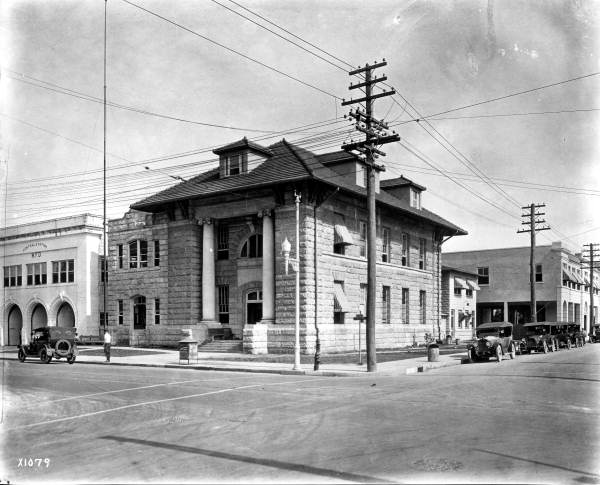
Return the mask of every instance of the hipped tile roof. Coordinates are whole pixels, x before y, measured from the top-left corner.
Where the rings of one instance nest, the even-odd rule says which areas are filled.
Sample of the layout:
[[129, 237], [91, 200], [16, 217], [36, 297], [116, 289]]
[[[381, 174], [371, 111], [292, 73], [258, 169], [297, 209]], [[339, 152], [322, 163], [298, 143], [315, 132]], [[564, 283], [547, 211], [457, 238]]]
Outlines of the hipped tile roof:
[[[325, 163], [330, 163], [343, 156], [341, 152], [335, 152], [331, 154], [317, 155], [303, 148], [293, 145], [284, 139], [267, 148], [273, 155], [251, 172], [222, 178], [219, 177], [219, 168], [212, 169], [198, 176], [169, 188], [131, 205], [132, 209], [150, 212], [164, 211], [165, 206], [174, 202], [211, 196], [230, 192], [243, 191], [285, 183], [313, 180], [328, 184], [365, 199], [366, 189], [346, 181], [344, 177], [326, 166]], [[426, 220], [445, 229], [448, 234], [459, 235], [467, 234], [466, 231], [435, 214], [425, 209], [415, 209], [382, 189], [376, 196], [377, 202], [420, 219]]]

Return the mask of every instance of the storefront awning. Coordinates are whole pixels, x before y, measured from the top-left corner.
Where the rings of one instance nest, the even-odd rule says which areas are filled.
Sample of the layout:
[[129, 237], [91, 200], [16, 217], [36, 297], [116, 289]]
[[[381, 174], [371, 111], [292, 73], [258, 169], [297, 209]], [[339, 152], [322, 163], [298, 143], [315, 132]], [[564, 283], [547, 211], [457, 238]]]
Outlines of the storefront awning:
[[458, 277], [454, 277], [454, 285], [455, 287], [468, 289], [467, 282], [466, 280]]
[[583, 280], [575, 273], [565, 268], [563, 268], [563, 280], [567, 279], [568, 280], [572, 282], [580, 284], [584, 284]]
[[[351, 308], [344, 291], [341, 285], [337, 284], [334, 284], [334, 306], [337, 311], [346, 312], [350, 312]], [[356, 309], [358, 312], [358, 307]]]
[[480, 289], [480, 288], [476, 281], [472, 280], [467, 280], [467, 284], [472, 290], [479, 291]]

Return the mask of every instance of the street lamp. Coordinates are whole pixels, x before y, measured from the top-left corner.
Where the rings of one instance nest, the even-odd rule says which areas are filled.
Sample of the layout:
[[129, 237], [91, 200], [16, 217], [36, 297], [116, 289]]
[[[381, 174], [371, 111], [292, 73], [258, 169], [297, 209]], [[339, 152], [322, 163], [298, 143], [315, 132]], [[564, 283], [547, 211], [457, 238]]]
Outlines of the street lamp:
[[284, 257], [285, 274], [288, 275], [288, 267], [291, 263], [292, 268], [295, 272], [295, 324], [294, 365], [293, 370], [301, 370], [300, 357], [300, 337], [299, 326], [300, 314], [299, 309], [300, 301], [300, 284], [299, 251], [299, 213], [300, 195], [295, 192], [296, 218], [296, 247], [295, 258], [290, 258], [291, 244], [286, 236], [282, 244], [282, 253]]

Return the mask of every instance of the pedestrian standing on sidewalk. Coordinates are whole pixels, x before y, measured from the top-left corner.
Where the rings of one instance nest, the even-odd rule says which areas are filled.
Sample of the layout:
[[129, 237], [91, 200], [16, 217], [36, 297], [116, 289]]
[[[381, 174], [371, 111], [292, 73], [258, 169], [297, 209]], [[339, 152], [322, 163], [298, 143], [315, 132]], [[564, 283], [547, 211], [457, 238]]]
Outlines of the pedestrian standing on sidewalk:
[[110, 360], [111, 340], [112, 342], [111, 336], [108, 330], [108, 329], [105, 330], [104, 339], [104, 351], [106, 358], [106, 362], [110, 364]]

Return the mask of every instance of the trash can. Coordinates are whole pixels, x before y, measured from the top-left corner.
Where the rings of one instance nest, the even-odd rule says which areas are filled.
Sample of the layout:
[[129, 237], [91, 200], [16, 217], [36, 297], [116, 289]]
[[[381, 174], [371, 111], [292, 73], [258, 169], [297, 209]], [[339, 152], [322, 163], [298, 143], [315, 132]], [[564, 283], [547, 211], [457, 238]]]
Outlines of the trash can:
[[446, 343], [447, 345], [451, 345], [452, 343], [452, 336], [450, 335], [449, 334], [446, 338]]
[[437, 362], [439, 359], [439, 345], [435, 344], [430, 344], [428, 347], [428, 362]]
[[187, 337], [179, 342], [179, 363], [181, 364], [182, 361], [186, 360], [188, 365], [191, 361], [198, 361], [198, 342], [191, 337]]

